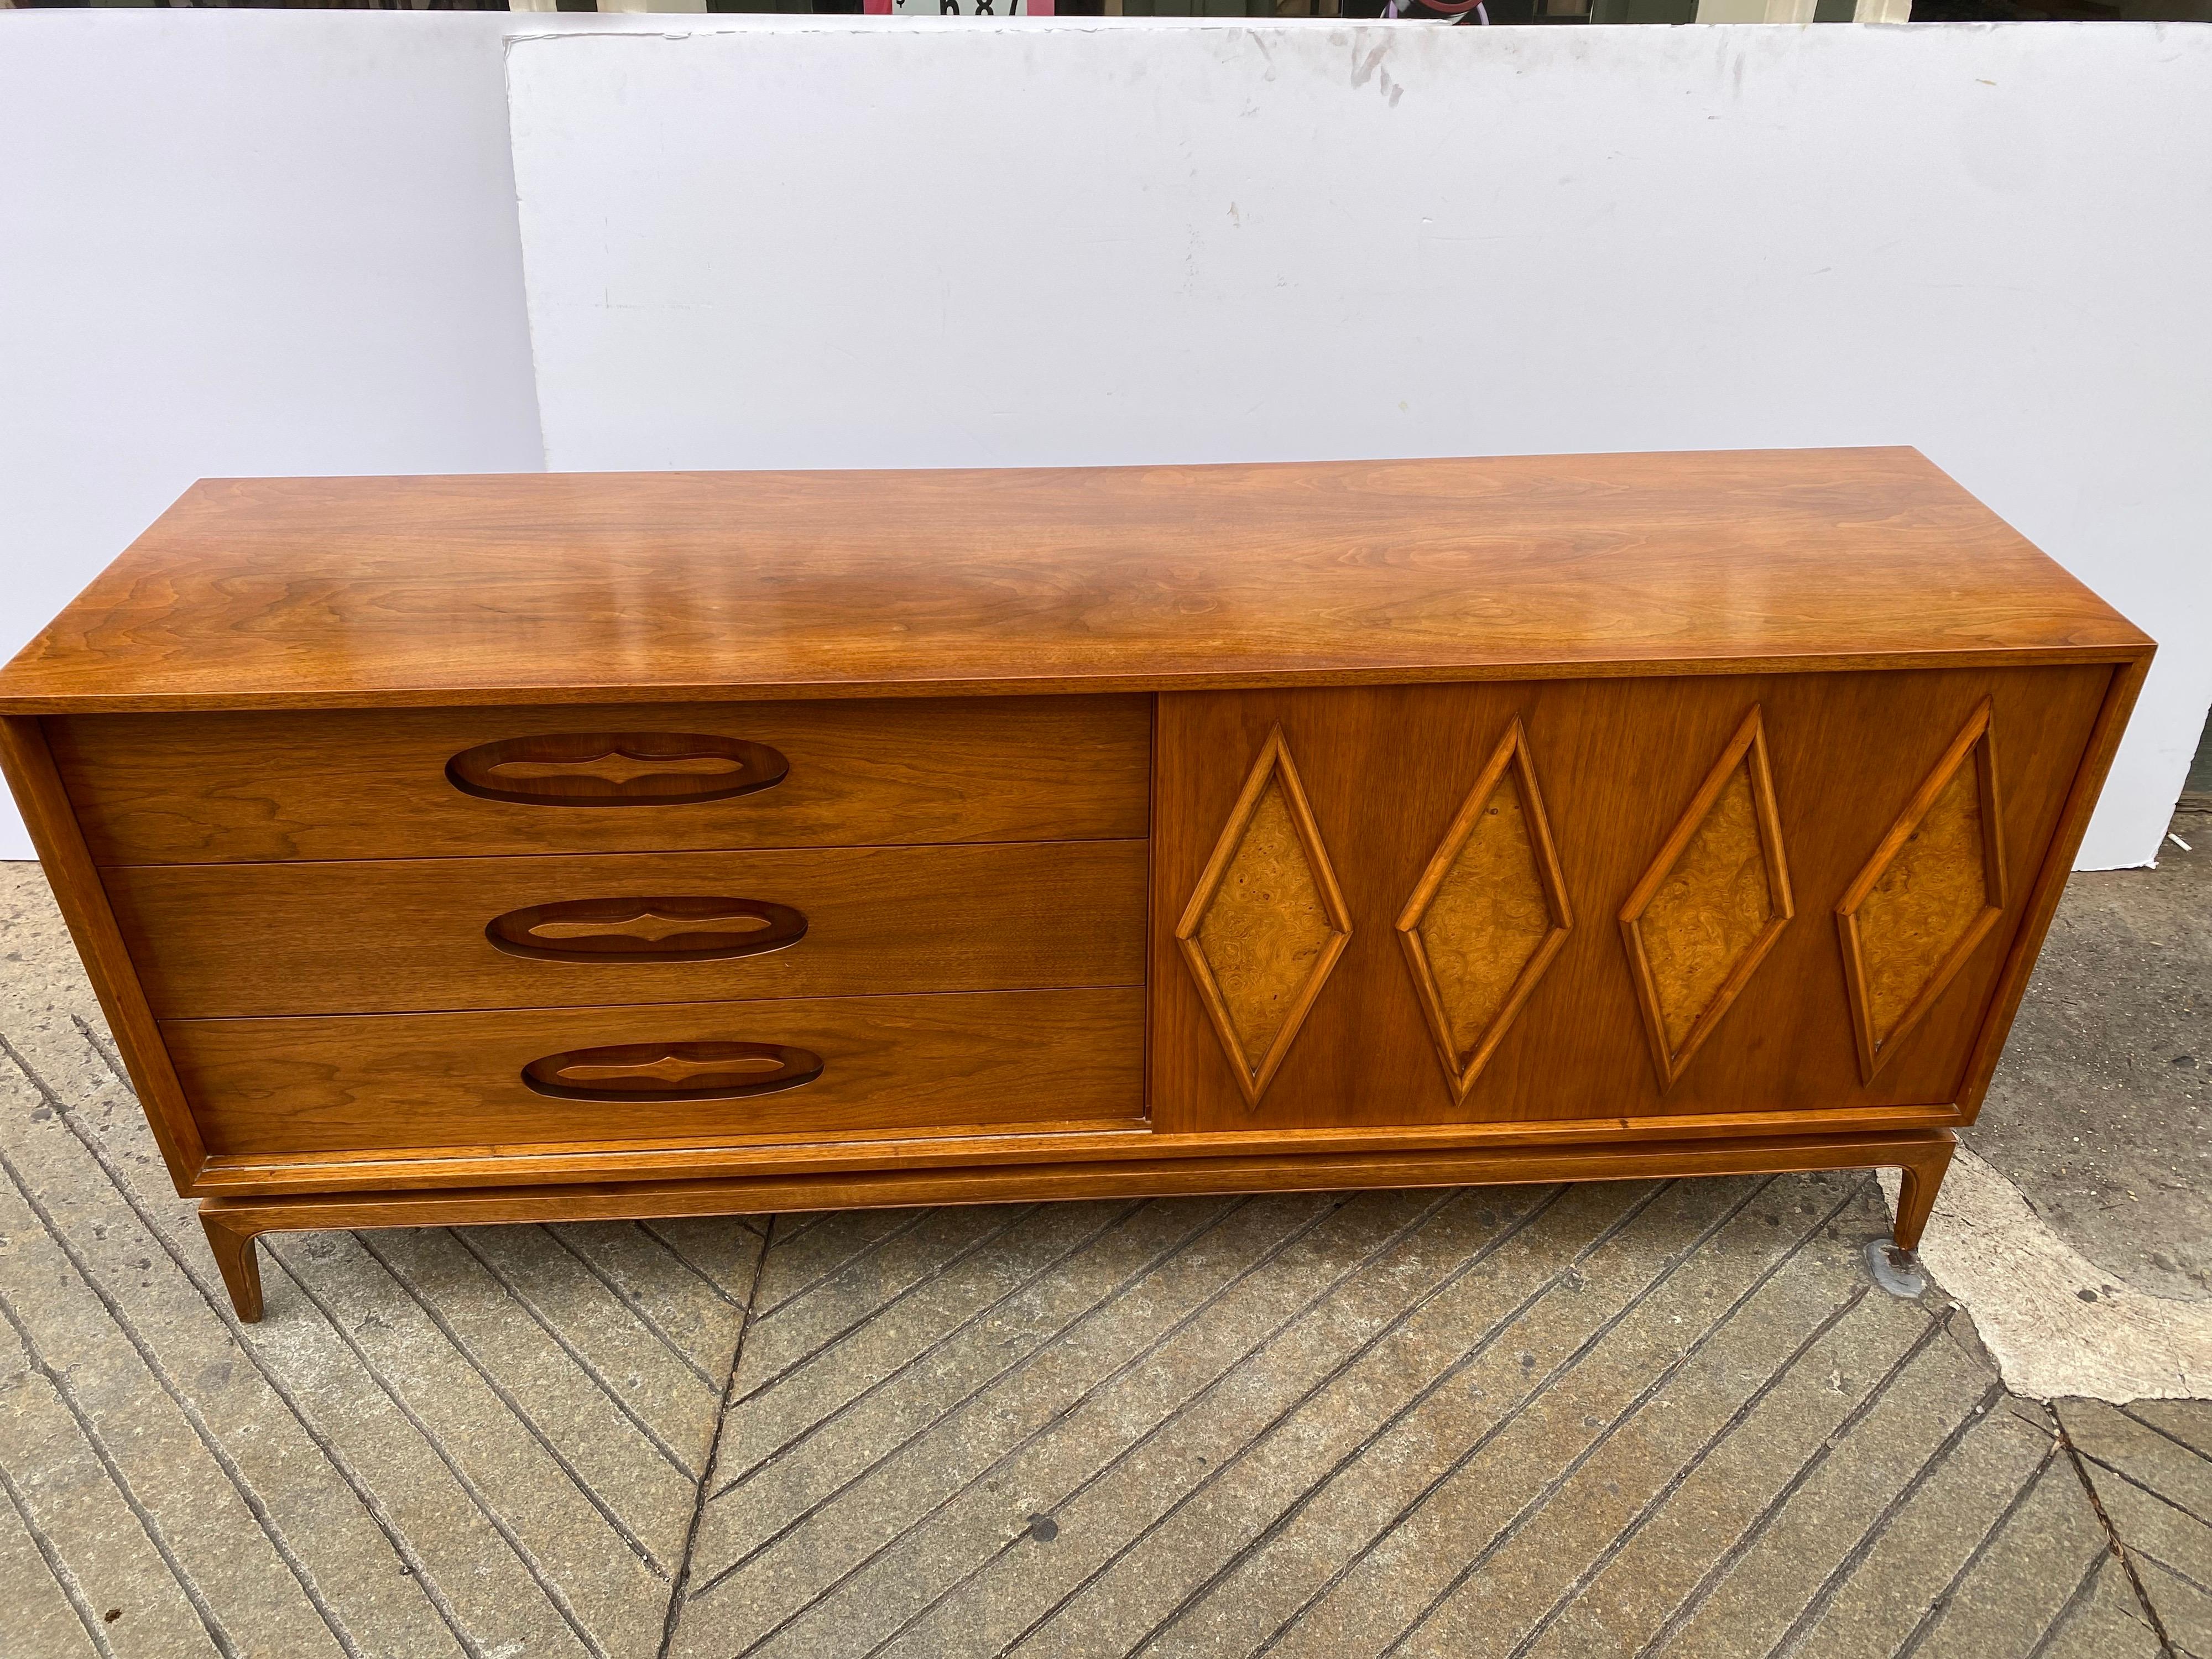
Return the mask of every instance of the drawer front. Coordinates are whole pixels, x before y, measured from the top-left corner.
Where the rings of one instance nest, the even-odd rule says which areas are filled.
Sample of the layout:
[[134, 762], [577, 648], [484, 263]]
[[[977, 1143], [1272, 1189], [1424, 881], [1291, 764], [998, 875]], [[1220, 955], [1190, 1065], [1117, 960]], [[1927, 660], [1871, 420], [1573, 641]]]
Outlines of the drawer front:
[[1109, 842], [218, 866], [111, 866], [105, 884], [153, 1007], [161, 1018], [419, 1012], [1139, 984], [1144, 975], [1146, 843]]
[[1148, 830], [1150, 699], [1066, 697], [520, 708], [81, 716], [47, 721], [52, 748], [94, 858], [102, 864], [262, 861], [1142, 837]]
[[1951, 1104], [2084, 754], [2112, 671], [2069, 666], [1168, 695], [1161, 697], [1152, 949], [1152, 1097], [1162, 1131], [1690, 1116]]
[[622, 1146], [767, 1135], [810, 1138], [887, 1129], [945, 1131], [975, 1126], [1139, 1121], [1142, 1116], [1143, 995], [1139, 988], [1123, 988], [413, 1015], [165, 1022], [163, 1031], [210, 1153], [240, 1156], [459, 1147], [483, 1152], [526, 1146]]

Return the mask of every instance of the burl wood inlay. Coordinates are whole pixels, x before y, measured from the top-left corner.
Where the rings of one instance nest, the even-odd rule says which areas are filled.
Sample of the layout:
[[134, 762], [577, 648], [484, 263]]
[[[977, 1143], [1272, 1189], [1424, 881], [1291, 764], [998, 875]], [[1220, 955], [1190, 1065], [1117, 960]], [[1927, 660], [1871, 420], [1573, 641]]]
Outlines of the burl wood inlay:
[[665, 1102], [741, 1098], [800, 1086], [819, 1077], [823, 1065], [819, 1057], [807, 1049], [760, 1042], [720, 1041], [611, 1046], [572, 1051], [536, 1060], [524, 1068], [524, 1081], [534, 1091], [560, 1098], [611, 1102]]
[[1565, 940], [1571, 921], [1564, 884], [1522, 727], [1516, 720], [1474, 784], [1397, 921], [1399, 934], [1437, 1052], [1456, 1097], [1463, 1099], [1515, 1016]]
[[1672, 1086], [1717, 1024], [1794, 912], [1759, 710], [1752, 709], [1621, 913], [1624, 937], [1662, 1090]]
[[1719, 993], [1736, 963], [1765, 929], [1773, 913], [1748, 770], [1740, 764], [1729, 772], [1724, 787], [1645, 912], [1643, 937], [1669, 1045], [1677, 1049]]
[[1260, 755], [1175, 933], [1249, 1104], [1256, 1106], [1349, 939], [1352, 927], [1282, 733], [1277, 726]]
[[1898, 1041], [1917, 1024], [1998, 921], [2007, 901], [1990, 704], [1985, 700], [1943, 755], [1837, 908], [1863, 1074], [1869, 1082]]
[[1217, 892], [1199, 925], [1197, 944], [1211, 966], [1249, 1067], [1256, 1070], [1288, 1018], [1298, 992], [1310, 977], [1334, 933], [1278, 782], [1271, 779], [1263, 791]]
[[1984, 912], [1989, 909], [1979, 790], [1972, 771], [1956, 770], [1923, 819], [1887, 867], [1859, 910], [1861, 945], [1866, 964], [1869, 1011], [1877, 1046], [1889, 1040], [1906, 1009]]

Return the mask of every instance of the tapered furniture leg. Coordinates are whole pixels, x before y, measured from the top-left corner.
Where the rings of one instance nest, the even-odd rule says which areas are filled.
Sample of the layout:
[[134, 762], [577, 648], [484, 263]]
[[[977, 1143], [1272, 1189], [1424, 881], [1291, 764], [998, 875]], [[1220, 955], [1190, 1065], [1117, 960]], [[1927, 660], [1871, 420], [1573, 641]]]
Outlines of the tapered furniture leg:
[[263, 1317], [264, 1305], [262, 1285], [255, 1247], [258, 1231], [240, 1230], [204, 1207], [200, 1218], [212, 1252], [240, 1322], [257, 1322]]
[[1941, 1138], [1915, 1147], [1912, 1161], [1900, 1163], [1901, 1178], [1893, 1240], [1899, 1249], [1917, 1250], [1942, 1182], [1955, 1152], [1955, 1137], [1946, 1132]]

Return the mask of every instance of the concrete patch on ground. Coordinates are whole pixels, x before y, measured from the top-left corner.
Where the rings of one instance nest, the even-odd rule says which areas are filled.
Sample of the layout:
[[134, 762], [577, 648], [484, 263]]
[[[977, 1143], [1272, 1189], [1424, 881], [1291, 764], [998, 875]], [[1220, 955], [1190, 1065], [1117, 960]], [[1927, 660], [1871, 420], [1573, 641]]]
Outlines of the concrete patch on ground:
[[2212, 811], [2186, 805], [2176, 814], [2156, 869], [2074, 874], [1971, 1137], [1977, 1152], [2023, 1194], [2036, 1212], [2113, 1281], [2160, 1297], [2212, 1302]]
[[[2118, 1283], [2052, 1230], [2008, 1179], [1962, 1146], [1944, 1182], [1921, 1247], [1922, 1260], [1938, 1283], [1967, 1308], [2010, 1390], [2044, 1400], [2077, 1395], [2118, 1404], [2144, 1398], [2191, 1398], [2212, 1395], [2212, 1304], [2157, 1297]], [[1881, 1180], [1893, 1212], [1899, 1177], [1886, 1170]]]

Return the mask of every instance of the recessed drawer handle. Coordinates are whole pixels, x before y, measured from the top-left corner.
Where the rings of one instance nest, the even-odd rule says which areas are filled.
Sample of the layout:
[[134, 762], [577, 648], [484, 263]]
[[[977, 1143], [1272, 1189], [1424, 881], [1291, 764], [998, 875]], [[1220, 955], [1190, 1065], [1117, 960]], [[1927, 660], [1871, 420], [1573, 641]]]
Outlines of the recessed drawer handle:
[[822, 1074], [823, 1062], [818, 1055], [800, 1048], [749, 1042], [708, 1041], [657, 1044], [616, 1045], [565, 1052], [532, 1060], [521, 1073], [525, 1084], [537, 1093], [565, 1099], [611, 1103], [702, 1101], [743, 1098], [804, 1086]]
[[751, 793], [781, 783], [789, 772], [787, 758], [769, 745], [716, 734], [653, 732], [646, 733], [556, 733], [509, 738], [478, 745], [452, 757], [445, 770], [453, 787], [475, 797], [512, 803], [563, 806], [628, 806], [704, 803]]
[[808, 924], [804, 913], [787, 905], [742, 898], [674, 896], [587, 899], [552, 902], [505, 913], [486, 925], [486, 938], [492, 945], [507, 954], [543, 959], [595, 963], [695, 962], [752, 956], [790, 945], [805, 935]]

